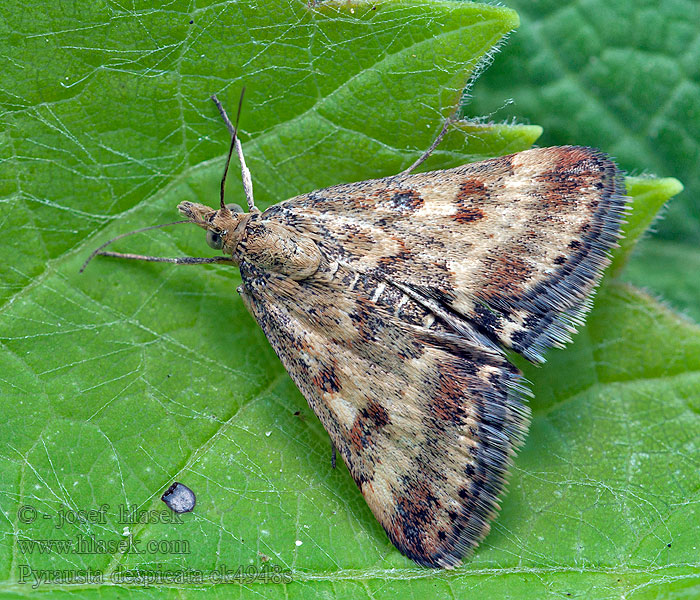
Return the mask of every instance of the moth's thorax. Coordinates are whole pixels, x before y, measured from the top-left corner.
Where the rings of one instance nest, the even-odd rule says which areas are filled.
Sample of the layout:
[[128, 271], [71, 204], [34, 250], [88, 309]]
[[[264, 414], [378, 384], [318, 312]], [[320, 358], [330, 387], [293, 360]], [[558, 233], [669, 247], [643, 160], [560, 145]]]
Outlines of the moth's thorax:
[[234, 257], [239, 263], [243, 261], [250, 263], [263, 270], [277, 272], [296, 280], [302, 280], [312, 276], [318, 270], [322, 257], [320, 250], [313, 240], [299, 232], [280, 223], [252, 218], [247, 223]]

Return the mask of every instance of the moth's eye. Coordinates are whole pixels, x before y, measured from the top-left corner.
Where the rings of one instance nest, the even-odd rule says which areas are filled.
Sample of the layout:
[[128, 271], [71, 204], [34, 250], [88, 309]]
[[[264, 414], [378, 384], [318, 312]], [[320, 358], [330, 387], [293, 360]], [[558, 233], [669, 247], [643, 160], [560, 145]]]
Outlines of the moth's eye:
[[226, 207], [233, 213], [242, 213], [244, 212], [240, 205], [232, 203], [230, 204], [226, 204]]
[[211, 230], [207, 230], [206, 239], [207, 243], [211, 248], [219, 250], [223, 248], [223, 239], [220, 233], [214, 231], [210, 229]]

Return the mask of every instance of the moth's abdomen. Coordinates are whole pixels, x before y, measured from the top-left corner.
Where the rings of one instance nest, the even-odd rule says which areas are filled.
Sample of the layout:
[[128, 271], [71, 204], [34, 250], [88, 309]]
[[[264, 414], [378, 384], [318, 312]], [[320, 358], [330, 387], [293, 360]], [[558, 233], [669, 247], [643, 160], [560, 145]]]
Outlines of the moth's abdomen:
[[321, 253], [314, 241], [300, 233], [281, 224], [267, 221], [259, 221], [250, 224], [246, 229], [236, 252], [239, 260], [247, 262], [265, 271], [279, 273], [297, 281], [305, 279], [313, 275], [318, 270], [322, 257]]

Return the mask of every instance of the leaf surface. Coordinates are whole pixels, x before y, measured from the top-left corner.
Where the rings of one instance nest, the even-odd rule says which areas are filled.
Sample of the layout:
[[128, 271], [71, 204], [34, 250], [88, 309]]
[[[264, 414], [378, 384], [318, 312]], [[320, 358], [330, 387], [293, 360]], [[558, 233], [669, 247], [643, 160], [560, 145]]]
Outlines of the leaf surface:
[[[50, 596], [211, 596], [375, 597], [491, 594], [506, 598], [580, 596], [642, 598], [697, 589], [698, 366], [700, 362], [700, 331], [636, 290], [613, 282], [600, 291], [590, 323], [568, 350], [552, 353], [545, 368], [527, 370], [536, 394], [532, 432], [513, 469], [510, 489], [492, 532], [470, 563], [453, 573], [418, 569], [392, 547], [343, 466], [331, 470], [329, 440], [235, 293], [239, 274], [224, 267], [191, 268], [97, 259], [79, 276], [78, 269], [93, 247], [122, 232], [171, 220], [180, 200], [216, 201], [228, 136], [207, 96], [215, 91], [233, 114], [241, 85], [248, 86], [241, 131], [260, 206], [324, 185], [385, 175], [407, 166], [430, 142], [478, 63], [518, 21], [510, 10], [469, 4], [391, 2], [306, 8], [303, 3], [186, 5], [150, 6], [24, 4], [6, 8], [1, 163], [3, 283], [0, 316], [0, 529], [0, 591], [7, 596], [28, 594], [33, 583]], [[471, 125], [452, 131], [426, 168], [438, 168], [529, 147], [540, 133], [539, 127]], [[201, 230], [187, 227], [151, 232], [122, 241], [116, 249], [159, 255], [208, 254]], [[621, 265], [631, 242], [678, 184], [665, 180], [648, 182], [647, 195], [636, 193], [629, 240], [617, 259]], [[198, 497], [196, 510], [176, 521], [158, 498], [175, 479], [191, 487]], [[231, 176], [230, 200], [241, 202], [242, 193]], [[235, 587], [216, 584], [217, 577], [240, 581]]]

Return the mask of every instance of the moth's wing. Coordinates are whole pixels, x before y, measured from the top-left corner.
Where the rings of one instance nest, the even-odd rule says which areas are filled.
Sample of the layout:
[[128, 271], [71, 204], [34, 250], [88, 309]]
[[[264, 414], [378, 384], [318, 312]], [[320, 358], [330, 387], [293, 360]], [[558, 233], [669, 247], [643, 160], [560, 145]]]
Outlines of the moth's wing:
[[450, 332], [427, 311], [394, 287], [341, 266], [324, 264], [312, 278], [297, 282], [275, 273], [259, 271], [245, 262], [241, 264], [243, 298], [290, 375], [323, 424], [370, 507], [396, 547], [416, 562], [428, 566], [456, 567], [487, 533], [513, 452], [522, 440], [528, 423], [528, 411], [519, 398], [522, 391], [519, 372], [499, 353], [477, 346]]
[[565, 344], [589, 307], [591, 294], [609, 260], [607, 254], [617, 241], [626, 203], [618, 169], [608, 157], [593, 149], [582, 147], [555, 147], [530, 150], [453, 169], [340, 185], [300, 196], [267, 209], [263, 217], [283, 222], [313, 237], [326, 256], [383, 280], [401, 285], [457, 330], [475, 340], [470, 328], [538, 362], [546, 348]]

